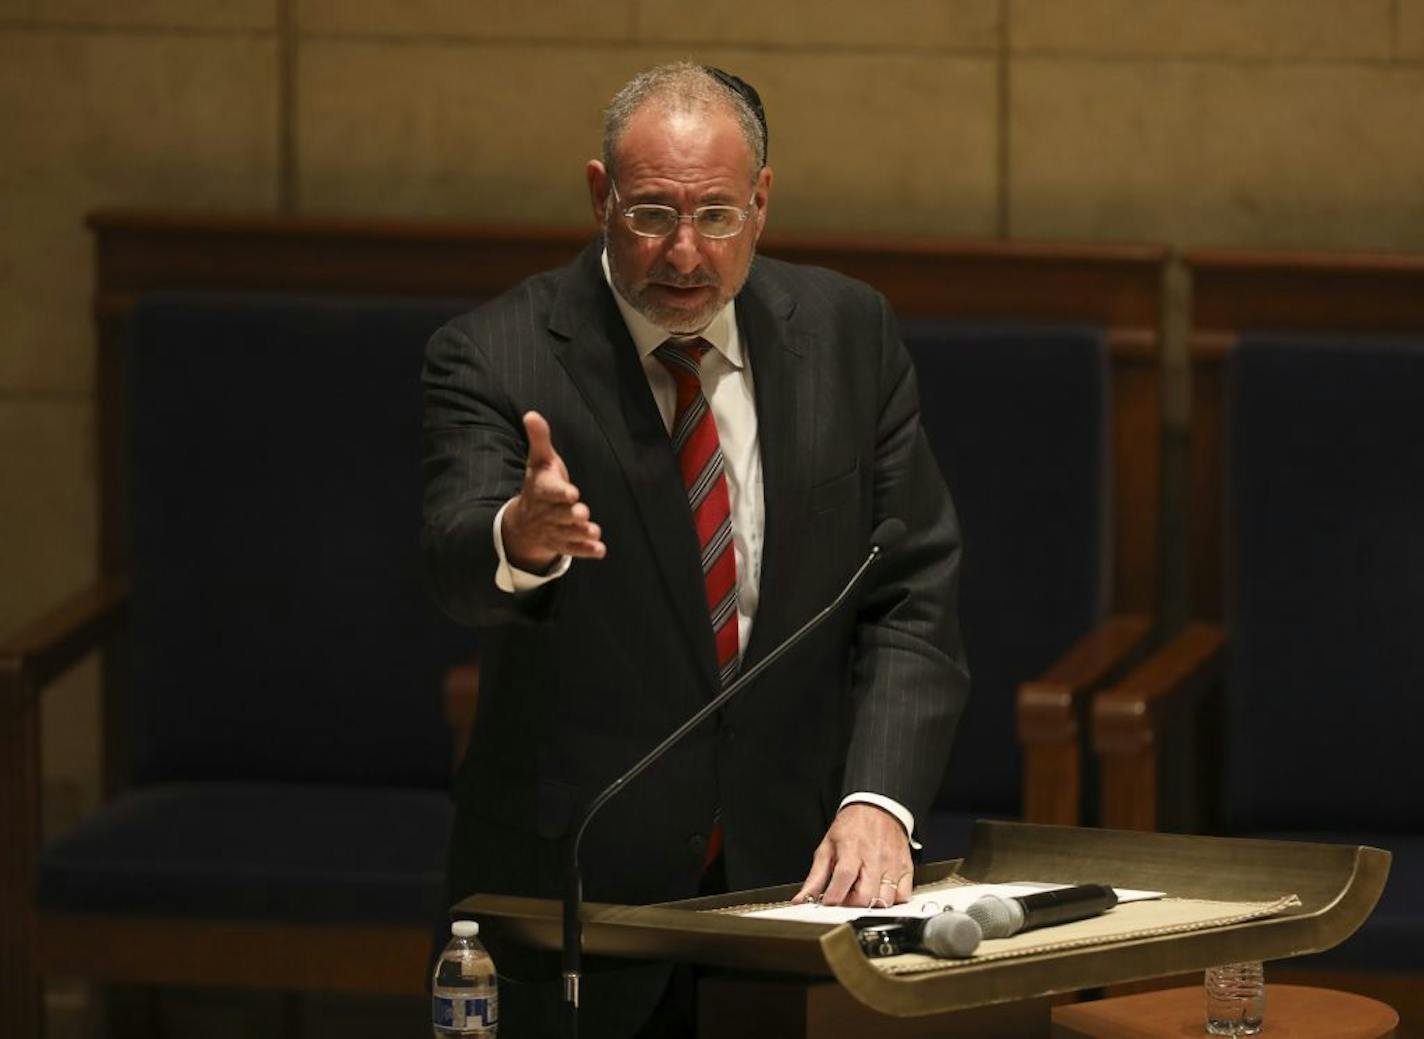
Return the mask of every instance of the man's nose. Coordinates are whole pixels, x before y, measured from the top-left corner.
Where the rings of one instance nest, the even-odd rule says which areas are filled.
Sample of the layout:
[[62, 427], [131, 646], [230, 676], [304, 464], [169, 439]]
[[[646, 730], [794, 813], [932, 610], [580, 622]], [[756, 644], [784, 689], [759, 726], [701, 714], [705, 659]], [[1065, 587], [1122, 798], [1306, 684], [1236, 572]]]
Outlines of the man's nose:
[[701, 264], [700, 237], [690, 221], [683, 219], [672, 233], [668, 240], [666, 256], [668, 261], [679, 273], [686, 274], [696, 270]]

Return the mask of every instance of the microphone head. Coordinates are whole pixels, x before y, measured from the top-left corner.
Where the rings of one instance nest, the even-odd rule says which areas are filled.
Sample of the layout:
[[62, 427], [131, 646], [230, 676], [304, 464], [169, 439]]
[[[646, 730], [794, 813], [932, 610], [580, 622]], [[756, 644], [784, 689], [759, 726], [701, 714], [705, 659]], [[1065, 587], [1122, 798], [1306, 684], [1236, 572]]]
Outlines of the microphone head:
[[871, 536], [870, 542], [872, 546], [880, 549], [882, 553], [895, 545], [906, 533], [906, 527], [903, 521], [896, 517], [888, 517], [876, 526]]
[[971, 956], [980, 944], [982, 936], [980, 925], [967, 914], [949, 911], [937, 914], [926, 922], [921, 941], [924, 948], [936, 957], [945, 958], [965, 958]]
[[1011, 936], [1021, 928], [1024, 921], [1023, 909], [1016, 900], [1003, 898], [995, 895], [983, 895], [966, 909], [966, 914], [978, 924], [984, 938], [1002, 938]]

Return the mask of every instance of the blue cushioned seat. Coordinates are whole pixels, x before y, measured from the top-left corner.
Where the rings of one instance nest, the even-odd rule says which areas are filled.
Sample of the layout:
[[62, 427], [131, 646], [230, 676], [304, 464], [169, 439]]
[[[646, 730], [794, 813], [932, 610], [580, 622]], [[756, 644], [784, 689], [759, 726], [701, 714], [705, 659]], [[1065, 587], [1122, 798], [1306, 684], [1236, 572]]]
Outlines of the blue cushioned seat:
[[208, 783], [146, 787], [117, 798], [102, 813], [46, 846], [41, 855], [37, 901], [42, 910], [155, 916], [429, 925], [443, 910], [443, 856], [453, 812], [448, 799], [426, 790], [286, 784]]
[[1355, 937], [1327, 955], [1331, 963], [1393, 968], [1424, 967], [1424, 759], [1418, 744], [1424, 725], [1424, 423], [1424, 339], [1252, 334], [1234, 350], [1228, 372], [1226, 617], [1234, 644], [1227, 685], [1224, 809], [1232, 832], [1369, 843], [1396, 853], [1380, 905]]
[[441, 911], [439, 885], [451, 811], [447, 793], [453, 744], [441, 707], [442, 676], [475, 653], [472, 635], [439, 615], [425, 592], [420, 550], [420, 370], [425, 340], [463, 303], [225, 295], [154, 295], [137, 303], [125, 332], [130, 667], [118, 715], [126, 793], [41, 851], [37, 894], [46, 910], [263, 919], [429, 924]]
[[974, 818], [1016, 818], [1021, 812], [1022, 761], [1015, 732], [1014, 700], [1018, 684], [1039, 675], [1106, 616], [1112, 586], [1109, 439], [1110, 394], [1105, 329], [1095, 326], [1010, 323], [974, 324], [922, 320], [904, 322], [902, 332], [918, 373], [924, 428], [959, 509], [965, 547], [960, 613], [973, 689], [932, 819], [921, 824], [928, 860], [965, 854]]

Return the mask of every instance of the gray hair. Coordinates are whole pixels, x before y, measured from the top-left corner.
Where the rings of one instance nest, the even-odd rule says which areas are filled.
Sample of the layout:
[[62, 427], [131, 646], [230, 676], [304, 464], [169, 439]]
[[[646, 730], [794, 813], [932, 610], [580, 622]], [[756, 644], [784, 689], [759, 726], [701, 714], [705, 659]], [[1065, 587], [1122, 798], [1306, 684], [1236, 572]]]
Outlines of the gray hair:
[[753, 157], [754, 171], [759, 172], [766, 163], [766, 152], [762, 126], [755, 112], [745, 98], [711, 74], [702, 66], [686, 60], [655, 66], [637, 75], [615, 94], [605, 110], [602, 150], [602, 161], [611, 179], [615, 176], [615, 151], [632, 117], [647, 104], [655, 104], [668, 113], [698, 112], [719, 109], [729, 112], [737, 121]]

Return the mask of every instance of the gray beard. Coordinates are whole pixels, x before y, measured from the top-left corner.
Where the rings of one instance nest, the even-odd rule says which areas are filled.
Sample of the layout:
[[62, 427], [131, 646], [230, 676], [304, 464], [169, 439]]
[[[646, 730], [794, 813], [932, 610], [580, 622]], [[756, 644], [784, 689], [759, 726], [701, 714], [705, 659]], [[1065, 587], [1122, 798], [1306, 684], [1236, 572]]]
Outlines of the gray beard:
[[610, 253], [609, 260], [610, 273], [614, 286], [627, 303], [656, 326], [672, 334], [686, 335], [699, 332], [706, 328], [731, 297], [722, 295], [721, 291], [703, 307], [691, 312], [681, 309], [661, 305], [630, 285], [619, 270]]
[[[718, 295], [704, 307], [690, 314], [686, 311], [662, 306], [651, 300], [630, 285], [616, 263], [613, 251], [608, 249], [607, 254], [611, 279], [616, 290], [629, 305], [653, 324], [671, 334], [688, 335], [700, 332], [706, 328], [721, 310], [741, 289], [745, 282], [746, 273], [731, 293], [724, 293], [725, 286], [719, 287]], [[755, 251], [747, 263], [749, 272], [751, 260], [755, 255]], [[605, 223], [605, 241], [608, 229]]]

